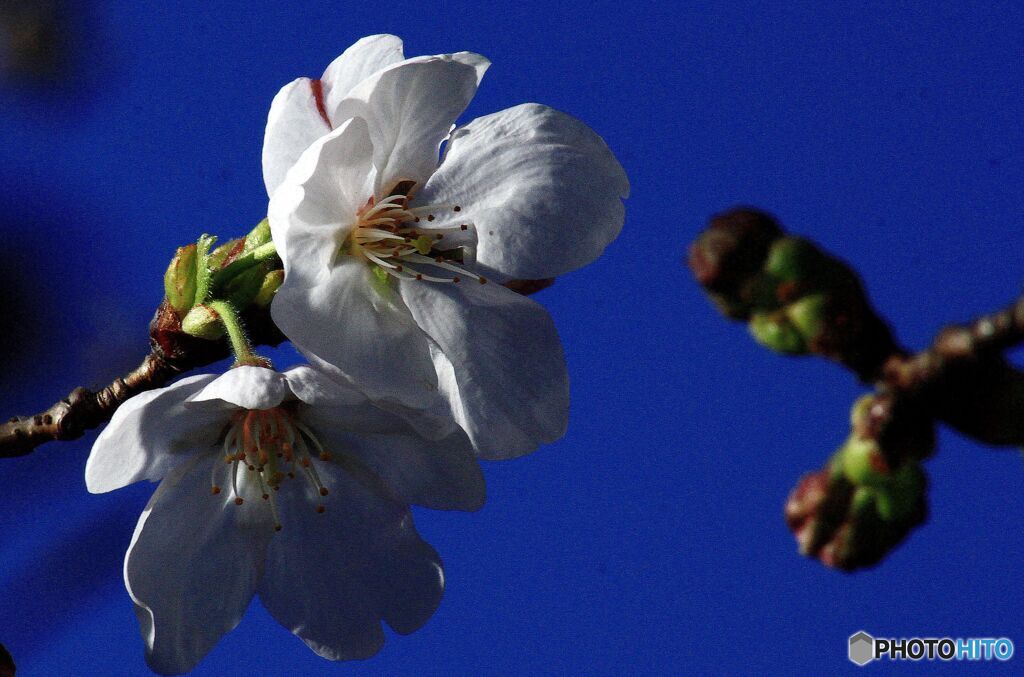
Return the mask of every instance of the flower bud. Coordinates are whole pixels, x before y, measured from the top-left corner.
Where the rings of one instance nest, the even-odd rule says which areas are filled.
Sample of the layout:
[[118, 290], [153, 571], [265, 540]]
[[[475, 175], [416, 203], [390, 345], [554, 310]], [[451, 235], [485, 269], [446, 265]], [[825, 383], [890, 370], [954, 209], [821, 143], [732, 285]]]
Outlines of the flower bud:
[[185, 314], [194, 303], [197, 285], [196, 273], [197, 259], [197, 248], [194, 243], [183, 247], [178, 248], [167, 269], [164, 278], [165, 296], [169, 305], [180, 315]]
[[851, 411], [851, 425], [855, 437], [875, 440], [887, 465], [894, 468], [901, 466], [906, 461], [924, 459], [931, 455], [935, 446], [935, 418], [920, 401], [912, 397], [899, 397], [890, 392], [865, 395], [858, 399]]
[[819, 344], [829, 329], [828, 322], [828, 297], [824, 294], [813, 294], [804, 297], [788, 305], [785, 309], [785, 315], [803, 339], [808, 349], [813, 350], [815, 346]]
[[249, 251], [258, 247], [271, 241], [271, 232], [268, 219], [266, 217], [260, 222], [249, 232], [245, 238], [244, 247], [244, 251]]
[[189, 335], [208, 340], [215, 340], [224, 336], [224, 328], [217, 312], [205, 305], [198, 305], [191, 309], [184, 318], [181, 324], [182, 331]]
[[807, 352], [807, 345], [798, 329], [782, 311], [767, 313], [756, 313], [751, 316], [748, 325], [749, 331], [758, 343], [776, 352], [787, 354], [803, 354]]
[[787, 522], [796, 537], [801, 553], [817, 559], [827, 566], [849, 571], [876, 564], [905, 538], [913, 528], [923, 522], [926, 512], [926, 482], [923, 472], [915, 462], [893, 473], [889, 480], [877, 486], [857, 486], [842, 472], [837, 474], [832, 467], [805, 476], [789, 497], [785, 511]]
[[752, 283], [752, 279], [761, 275], [764, 262], [771, 243], [782, 234], [781, 228], [771, 216], [756, 210], [740, 208], [714, 216], [709, 227], [689, 248], [688, 263], [699, 283], [710, 293], [719, 296], [718, 306], [732, 317], [746, 319], [752, 306], [749, 294], [758, 290], [758, 285]]
[[265, 276], [269, 273], [270, 264], [263, 263], [244, 270], [230, 279], [224, 287], [223, 298], [229, 302], [236, 308], [246, 308], [252, 303], [261, 290]]
[[791, 283], [805, 282], [815, 277], [821, 263], [822, 256], [815, 246], [809, 241], [803, 238], [787, 236], [776, 239], [772, 244], [768, 252], [764, 267], [765, 271], [780, 282]]
[[265, 308], [270, 305], [277, 291], [283, 283], [284, 279], [284, 269], [277, 269], [269, 272], [264, 277], [260, 288], [252, 302], [255, 305], [261, 308]]
[[227, 265], [243, 252], [244, 246], [244, 238], [236, 238], [228, 241], [210, 252], [208, 260], [208, 268], [212, 271], [217, 271]]

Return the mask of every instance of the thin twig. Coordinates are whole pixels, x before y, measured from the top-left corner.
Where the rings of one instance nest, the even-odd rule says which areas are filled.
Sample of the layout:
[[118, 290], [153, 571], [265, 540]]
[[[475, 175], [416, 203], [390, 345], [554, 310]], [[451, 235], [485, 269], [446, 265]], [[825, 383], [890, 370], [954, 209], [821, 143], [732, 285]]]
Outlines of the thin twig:
[[[76, 388], [67, 396], [44, 411], [33, 416], [14, 417], [0, 425], [0, 459], [29, 454], [41, 444], [52, 441], [65, 441], [77, 439], [85, 433], [109, 420], [118, 407], [135, 394], [162, 386], [177, 375], [205, 366], [230, 356], [230, 350], [226, 342], [201, 340], [181, 332], [180, 319], [166, 304], [161, 304], [150, 326], [150, 352], [135, 369], [104, 388], [95, 392], [82, 387]], [[255, 310], [245, 314], [244, 320], [254, 342], [265, 345], [276, 345], [285, 339], [272, 323], [267, 310]]]

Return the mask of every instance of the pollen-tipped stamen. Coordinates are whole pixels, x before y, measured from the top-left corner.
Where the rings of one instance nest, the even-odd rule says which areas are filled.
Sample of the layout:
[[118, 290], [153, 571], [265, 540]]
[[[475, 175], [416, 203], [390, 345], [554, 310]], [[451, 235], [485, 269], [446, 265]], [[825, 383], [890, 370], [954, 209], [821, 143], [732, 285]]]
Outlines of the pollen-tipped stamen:
[[[245, 486], [239, 481], [239, 473], [247, 471], [254, 474], [250, 481], [254, 488], [259, 487], [261, 496], [271, 511], [275, 531], [281, 530], [281, 521], [274, 495], [285, 478], [295, 478], [295, 465], [301, 466], [307, 479], [321, 497], [329, 494], [313, 465], [311, 450], [315, 449], [321, 461], [329, 461], [329, 456], [311, 430], [296, 421], [293, 413], [288, 409], [279, 407], [271, 410], [248, 410], [237, 414], [225, 434], [223, 445], [225, 462], [231, 465], [231, 487], [236, 505], [243, 505]], [[214, 464], [211, 473], [211, 493], [216, 494], [221, 491], [216, 476], [218, 464]], [[278, 459], [290, 465], [291, 471], [284, 473]], [[325, 507], [318, 503], [316, 512], [323, 512]]]
[[[435, 220], [435, 213], [441, 210], [461, 211], [461, 206], [452, 204], [436, 204], [409, 208], [406, 195], [392, 195], [376, 203], [371, 199], [366, 206], [357, 213], [357, 222], [343, 251], [347, 253], [360, 254], [391, 277], [402, 280], [416, 280], [440, 283], [457, 283], [465, 276], [485, 283], [486, 279], [448, 261], [438, 266], [440, 259], [427, 257], [447, 235], [468, 230], [472, 226], [467, 223], [455, 227], [437, 228], [422, 228], [415, 226], [425, 218], [429, 223]], [[450, 277], [443, 277], [410, 267], [409, 262], [432, 265], [457, 275]]]

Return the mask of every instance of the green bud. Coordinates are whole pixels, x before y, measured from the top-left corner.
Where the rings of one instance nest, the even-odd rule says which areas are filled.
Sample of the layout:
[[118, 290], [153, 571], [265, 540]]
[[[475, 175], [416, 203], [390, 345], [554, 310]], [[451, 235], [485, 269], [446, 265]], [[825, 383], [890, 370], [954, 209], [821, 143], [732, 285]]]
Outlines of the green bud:
[[230, 258], [232, 259], [240, 253], [241, 253], [244, 246], [243, 238], [237, 238], [228, 241], [215, 249], [209, 254], [208, 261], [208, 266], [211, 271], [216, 271], [222, 268]]
[[893, 523], [904, 523], [913, 520], [920, 512], [926, 486], [925, 477], [919, 466], [912, 462], [891, 475], [885, 483], [871, 487], [863, 486], [858, 488], [853, 496], [851, 512], [856, 515], [866, 515], [873, 513], [884, 522]]
[[278, 290], [284, 281], [284, 269], [277, 269], [271, 271], [264, 276], [261, 286], [252, 302], [255, 305], [262, 308], [269, 306]]
[[245, 239], [244, 250], [247, 252], [271, 241], [271, 232], [268, 219], [266, 217], [254, 227], [248, 234]]
[[167, 269], [164, 279], [165, 297], [170, 306], [180, 315], [185, 314], [194, 303], [197, 285], [196, 275], [197, 255], [197, 248], [195, 243], [187, 246], [178, 248]]
[[770, 248], [765, 263], [764, 270], [773, 277], [782, 282], [806, 281], [814, 276], [821, 259], [821, 255], [815, 246], [808, 240], [796, 237], [783, 237], [775, 240]]
[[891, 476], [888, 466], [876, 441], [872, 439], [865, 439], [855, 436], [851, 436], [840, 450], [840, 454], [844, 476], [853, 484], [859, 486], [879, 486], [891, 481]]
[[189, 335], [208, 340], [215, 340], [224, 336], [224, 328], [218, 313], [208, 306], [199, 305], [192, 308], [182, 321], [182, 331]]
[[887, 494], [891, 502], [892, 518], [898, 520], [905, 520], [917, 512], [917, 507], [923, 499], [927, 488], [926, 478], [918, 463], [913, 462], [906, 464], [893, 473], [891, 480], [887, 488]]
[[263, 263], [242, 271], [230, 279], [224, 287], [222, 297], [238, 309], [246, 308], [252, 303], [262, 287], [264, 278], [269, 271], [269, 264]]
[[802, 298], [786, 306], [785, 310], [786, 316], [808, 345], [812, 346], [824, 335], [827, 330], [828, 297], [824, 294], [813, 294]]
[[861, 427], [864, 421], [869, 414], [871, 407], [875, 401], [875, 395], [871, 394], [865, 394], [858, 398], [851, 409], [850, 418], [850, 424], [852, 428], [857, 429]]
[[807, 352], [807, 347], [800, 333], [783, 312], [775, 312], [770, 314], [756, 313], [751, 316], [748, 326], [751, 333], [758, 343], [776, 352], [787, 354], [803, 354]]

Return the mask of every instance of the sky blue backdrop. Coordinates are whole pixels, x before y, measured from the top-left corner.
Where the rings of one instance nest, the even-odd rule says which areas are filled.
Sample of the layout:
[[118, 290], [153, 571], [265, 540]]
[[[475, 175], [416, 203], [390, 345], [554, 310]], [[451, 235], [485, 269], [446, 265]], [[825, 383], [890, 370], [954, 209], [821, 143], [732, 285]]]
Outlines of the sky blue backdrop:
[[[96, 2], [80, 10], [73, 69], [53, 87], [0, 89], [0, 219], [8, 300], [19, 344], [5, 346], [0, 414], [34, 412], [77, 384], [100, 385], [133, 364], [146, 350], [145, 326], [161, 295], [161, 273], [173, 249], [204, 231], [238, 235], [265, 214], [259, 157], [266, 112], [277, 89], [298, 75], [317, 75], [334, 56], [365, 33], [397, 32], [411, 55], [468, 49], [487, 55], [494, 63], [465, 119], [527, 101], [543, 102], [582, 118], [608, 140], [632, 179], [626, 228], [602, 259], [537, 296], [554, 315], [565, 344], [574, 393], [568, 437], [522, 460], [488, 465], [489, 502], [479, 514], [416, 513], [420, 531], [444, 556], [449, 586], [442, 607], [425, 628], [408, 638], [391, 635], [379, 656], [365, 663], [335, 665], [322, 661], [254, 604], [242, 624], [211, 653], [195, 674], [662, 674], [686, 670], [744, 673], [852, 671], [845, 657], [846, 636], [861, 628], [878, 635], [1006, 635], [1023, 651], [1024, 462], [1014, 451], [993, 452], [944, 430], [939, 453], [927, 466], [932, 482], [930, 520], [878, 568], [849, 577], [800, 558], [780, 513], [786, 495], [803, 472], [819, 467], [847, 432], [848, 406], [861, 390], [846, 373], [822, 361], [782, 359], [765, 352], [712, 310], [679, 260], [710, 214], [741, 202], [761, 206], [855, 264], [865, 275], [871, 296], [907, 344], [921, 348], [941, 325], [999, 307], [1020, 292], [1024, 244], [1024, 105], [1020, 3], [864, 3], [842, 10], [831, 3], [421, 2]], [[0, 636], [28, 675], [147, 674], [136, 622], [121, 581], [121, 560], [151, 485], [90, 497], [80, 476], [92, 438], [50, 447], [0, 467]], [[1002, 669], [1019, 672], [1024, 654]]]

